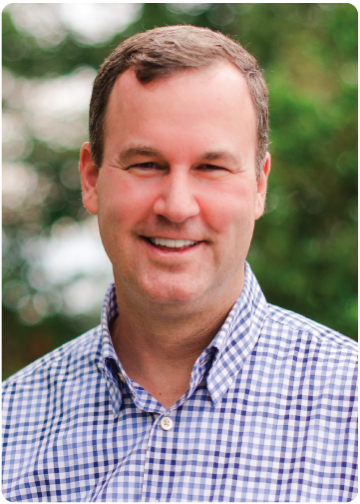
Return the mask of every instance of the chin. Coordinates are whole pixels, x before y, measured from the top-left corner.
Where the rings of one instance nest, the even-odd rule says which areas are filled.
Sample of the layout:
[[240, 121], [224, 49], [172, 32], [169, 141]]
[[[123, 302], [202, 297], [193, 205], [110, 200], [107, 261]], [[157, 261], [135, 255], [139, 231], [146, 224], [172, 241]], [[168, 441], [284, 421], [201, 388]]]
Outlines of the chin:
[[185, 282], [180, 282], [176, 284], [168, 283], [159, 283], [156, 285], [146, 286], [143, 291], [147, 297], [156, 303], [164, 305], [179, 305], [194, 302], [201, 294], [201, 290], [199, 285], [195, 286], [191, 285], [186, 286]]

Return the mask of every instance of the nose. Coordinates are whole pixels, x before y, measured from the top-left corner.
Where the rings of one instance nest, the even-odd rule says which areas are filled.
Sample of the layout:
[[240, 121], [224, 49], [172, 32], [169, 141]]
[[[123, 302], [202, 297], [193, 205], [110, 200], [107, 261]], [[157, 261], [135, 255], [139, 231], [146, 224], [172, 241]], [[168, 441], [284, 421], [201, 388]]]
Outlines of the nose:
[[185, 221], [189, 218], [198, 215], [200, 211], [199, 205], [194, 195], [194, 190], [189, 172], [179, 167], [170, 170], [168, 174], [164, 177], [159, 197], [155, 201], [153, 209], [156, 214], [165, 217], [170, 221], [176, 223], [181, 223]]

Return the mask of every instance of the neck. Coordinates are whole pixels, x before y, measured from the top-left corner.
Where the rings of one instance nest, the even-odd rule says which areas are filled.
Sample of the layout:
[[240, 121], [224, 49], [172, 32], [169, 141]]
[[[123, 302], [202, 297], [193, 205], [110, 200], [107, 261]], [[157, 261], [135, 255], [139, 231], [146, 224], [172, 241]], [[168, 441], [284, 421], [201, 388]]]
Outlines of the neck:
[[116, 284], [119, 309], [119, 315], [114, 321], [110, 329], [115, 350], [127, 375], [139, 384], [166, 408], [174, 404], [188, 389], [193, 365], [202, 352], [213, 339], [228, 315], [240, 292], [231, 298], [227, 297], [212, 304], [205, 309], [200, 310], [189, 306], [176, 307], [152, 306], [147, 309], [124, 294], [122, 288], [118, 289]]
[[115, 350], [128, 376], [144, 388], [167, 409], [171, 406], [188, 390], [192, 369], [195, 361], [212, 340], [226, 318], [226, 314], [219, 318], [214, 317], [204, 326], [197, 321], [191, 325], [189, 320], [185, 321], [176, 320], [172, 323], [168, 320], [162, 320], [126, 311], [120, 304], [120, 314], [110, 328]]

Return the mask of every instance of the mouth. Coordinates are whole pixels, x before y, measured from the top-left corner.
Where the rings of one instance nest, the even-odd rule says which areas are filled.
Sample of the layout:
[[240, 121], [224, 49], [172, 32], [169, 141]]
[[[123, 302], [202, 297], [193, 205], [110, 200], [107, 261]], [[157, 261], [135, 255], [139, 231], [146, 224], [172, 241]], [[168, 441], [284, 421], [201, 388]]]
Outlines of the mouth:
[[200, 243], [200, 241], [182, 240], [177, 240], [164, 238], [152, 237], [144, 237], [145, 240], [152, 245], [157, 248], [166, 251], [180, 251], [194, 247]]

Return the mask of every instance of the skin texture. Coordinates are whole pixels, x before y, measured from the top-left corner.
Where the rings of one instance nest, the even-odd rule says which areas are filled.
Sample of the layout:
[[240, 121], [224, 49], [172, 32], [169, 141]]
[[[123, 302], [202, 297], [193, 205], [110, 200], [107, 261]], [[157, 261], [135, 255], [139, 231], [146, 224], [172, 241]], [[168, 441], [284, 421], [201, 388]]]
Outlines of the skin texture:
[[[244, 263], [252, 238], [255, 221], [263, 214], [270, 161], [269, 153], [266, 158], [262, 178], [256, 180], [256, 122], [254, 108], [244, 77], [232, 64], [218, 63], [210, 67], [182, 71], [167, 79], [143, 85], [138, 82], [132, 68], [119, 76], [110, 97], [106, 117], [103, 165], [98, 169], [93, 162], [88, 142], [82, 147], [80, 162], [84, 204], [91, 214], [98, 214], [99, 228], [105, 249], [113, 265], [120, 314], [111, 329], [115, 349], [126, 372], [168, 409], [188, 388], [192, 367], [202, 351], [213, 338], [242, 290], [244, 278]], [[193, 241], [197, 244], [181, 250], [154, 246], [147, 240], [154, 237]]]

